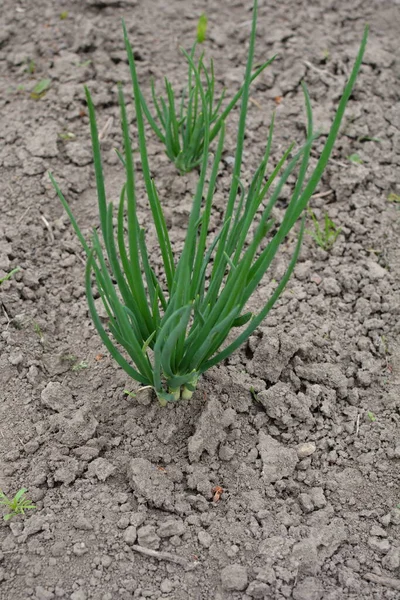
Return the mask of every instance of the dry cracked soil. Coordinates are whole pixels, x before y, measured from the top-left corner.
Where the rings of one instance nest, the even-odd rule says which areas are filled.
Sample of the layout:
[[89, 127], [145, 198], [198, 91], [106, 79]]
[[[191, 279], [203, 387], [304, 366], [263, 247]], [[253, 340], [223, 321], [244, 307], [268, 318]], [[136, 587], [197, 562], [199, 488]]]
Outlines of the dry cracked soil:
[[[107, 355], [91, 323], [85, 299], [83, 253], [48, 179], [48, 169], [54, 172], [86, 234], [98, 221], [94, 178], [83, 84], [90, 86], [98, 113], [109, 196], [118, 199], [123, 173], [113, 148], [121, 146], [116, 83], [130, 87], [120, 22], [124, 16], [133, 43], [145, 95], [149, 96], [151, 76], [160, 88], [165, 73], [177, 87], [187, 71], [178, 46], [191, 47], [200, 13], [210, 16], [205, 55], [214, 57], [218, 88], [232, 91], [240, 85], [247, 50], [252, 2], [241, 0], [37, 0], [2, 0], [0, 36], [0, 277], [18, 265], [22, 270], [0, 288], [0, 488], [10, 496], [25, 486], [37, 509], [0, 525], [0, 598], [6, 600], [94, 599], [249, 600], [254, 598], [308, 600], [393, 600], [400, 597], [399, 389], [400, 383], [400, 215], [399, 2], [384, 0], [260, 0], [256, 60], [279, 54], [277, 59], [252, 87], [243, 177], [246, 182], [262, 152], [273, 110], [277, 115], [272, 160], [274, 164], [291, 141], [304, 140], [304, 110], [300, 81], [307, 80], [319, 130], [326, 132], [367, 21], [372, 29], [365, 58], [331, 162], [310, 205], [321, 223], [326, 213], [342, 229], [333, 247], [326, 252], [307, 234], [294, 276], [270, 316], [239, 352], [204, 376], [192, 400], [162, 409], [146, 390], [134, 398], [123, 393], [135, 387]], [[176, 249], [181, 247], [197, 173], [179, 177], [154, 138], [149, 132], [150, 160]], [[229, 121], [224, 166], [218, 181], [212, 224], [217, 227], [228, 188], [235, 142], [236, 113]], [[249, 308], [259, 308], [286, 265], [296, 237], [288, 239]], [[290, 180], [274, 212], [280, 221], [291, 189]], [[31, 96], [35, 84], [49, 78], [48, 91], [38, 99]], [[139, 219], [148, 223], [150, 213], [140, 190]], [[156, 262], [158, 253], [150, 230], [149, 241]], [[318, 140], [313, 156], [314, 162], [323, 144]]]

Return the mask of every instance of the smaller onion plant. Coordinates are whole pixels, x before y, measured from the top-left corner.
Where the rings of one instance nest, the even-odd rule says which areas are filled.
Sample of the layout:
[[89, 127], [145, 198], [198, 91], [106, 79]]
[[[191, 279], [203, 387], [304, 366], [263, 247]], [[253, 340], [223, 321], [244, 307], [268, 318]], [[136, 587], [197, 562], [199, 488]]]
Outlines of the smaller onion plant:
[[[153, 80], [151, 83], [152, 97], [156, 115], [154, 117], [141, 93], [142, 109], [151, 127], [159, 139], [165, 146], [167, 155], [181, 174], [188, 172], [201, 165], [204, 152], [206, 138], [205, 133], [208, 129], [207, 145], [217, 137], [225, 120], [241, 98], [244, 89], [243, 85], [222, 111], [222, 107], [225, 97], [225, 89], [217, 100], [215, 96], [215, 73], [212, 59], [208, 70], [204, 62], [204, 52], [200, 55], [195, 66], [194, 61], [196, 44], [192, 48], [188, 62], [188, 71], [187, 84], [178, 98], [169, 80], [165, 77], [165, 96], [157, 96]], [[274, 56], [256, 69], [251, 78], [252, 82], [275, 60]]]
[[[116, 210], [106, 196], [95, 110], [90, 94], [86, 89], [90, 121], [101, 230], [94, 230], [91, 243], [85, 239], [60, 189], [52, 176], [52, 181], [87, 256], [86, 289], [89, 308], [95, 327], [110, 353], [127, 374], [144, 386], [153, 387], [161, 404], [190, 398], [202, 373], [224, 360], [243, 344], [260, 324], [279, 298], [293, 271], [300, 249], [304, 227], [303, 218], [293, 252], [285, 273], [263, 307], [255, 314], [246, 311], [246, 305], [263, 278], [281, 245], [300, 218], [320, 180], [329, 158], [362, 61], [367, 39], [367, 29], [324, 146], [313, 170], [308, 170], [311, 151], [317, 135], [314, 131], [311, 105], [306, 86], [303, 86], [307, 119], [307, 133], [305, 143], [296, 150], [292, 144], [277, 164], [268, 168], [275, 122], [272, 117], [263, 157], [247, 187], [240, 181], [256, 33], [257, 0], [254, 0], [252, 25], [244, 83], [241, 92], [241, 103], [235, 155], [231, 183], [220, 228], [215, 234], [210, 227], [213, 201], [224, 145], [224, 121], [220, 123], [216, 148], [212, 158], [209, 151], [213, 133], [210, 99], [201, 82], [202, 62], [195, 64], [193, 53], [184, 52], [200, 99], [203, 123], [203, 136], [200, 172], [187, 227], [183, 248], [179, 256], [174, 254], [157, 189], [151, 175], [146, 144], [144, 104], [138, 81], [133, 51], [124, 25], [124, 36], [132, 80], [137, 132], [143, 179], [161, 253], [163, 269], [157, 275], [146, 245], [146, 232], [138, 218], [133, 152], [123, 91], [119, 89], [123, 150], [120, 155], [125, 171], [125, 181]], [[291, 196], [281, 223], [273, 223], [272, 210], [290, 176], [297, 173]], [[108, 326], [104, 326], [97, 311], [93, 289], [94, 282], [108, 316]]]

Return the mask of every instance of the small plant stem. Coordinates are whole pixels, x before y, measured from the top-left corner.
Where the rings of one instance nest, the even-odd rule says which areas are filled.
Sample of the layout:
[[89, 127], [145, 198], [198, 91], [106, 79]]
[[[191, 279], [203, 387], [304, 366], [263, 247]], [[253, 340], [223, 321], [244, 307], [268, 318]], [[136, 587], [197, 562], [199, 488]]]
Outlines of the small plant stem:
[[169, 391], [174, 397], [175, 400], [179, 400], [181, 396], [181, 391], [180, 387], [176, 388], [170, 388]]

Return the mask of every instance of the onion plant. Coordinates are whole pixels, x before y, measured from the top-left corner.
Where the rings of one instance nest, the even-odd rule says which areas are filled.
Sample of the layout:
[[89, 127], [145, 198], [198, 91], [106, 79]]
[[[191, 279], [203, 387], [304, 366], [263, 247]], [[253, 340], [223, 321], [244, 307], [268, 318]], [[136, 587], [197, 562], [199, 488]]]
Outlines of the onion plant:
[[[238, 102], [242, 95], [244, 88], [242, 86], [222, 111], [225, 94], [225, 89], [219, 98], [215, 99], [215, 77], [213, 61], [211, 60], [209, 70], [204, 64], [204, 52], [199, 57], [195, 66], [194, 59], [196, 48], [196, 43], [192, 48], [188, 62], [188, 72], [187, 83], [178, 99], [169, 80], [165, 77], [165, 97], [161, 96], [157, 97], [153, 80], [151, 83], [152, 97], [156, 115], [154, 117], [141, 93], [142, 109], [151, 127], [159, 139], [165, 146], [167, 155], [176, 166], [180, 173], [188, 172], [201, 165], [206, 141], [205, 132], [208, 128], [208, 142], [212, 142], [217, 137], [226, 118]], [[274, 60], [274, 56], [256, 69], [251, 78], [253, 82]]]
[[[240, 181], [256, 33], [257, 0], [254, 0], [252, 24], [247, 63], [241, 97], [241, 106], [231, 184], [219, 230], [211, 232], [210, 219], [224, 144], [224, 121], [220, 123], [216, 150], [211, 158], [209, 150], [213, 129], [207, 93], [201, 83], [202, 64], [196, 65], [192, 54], [184, 52], [200, 95], [204, 124], [204, 137], [199, 177], [188, 222], [183, 248], [179, 255], [174, 253], [158, 193], [151, 175], [146, 144], [144, 109], [133, 52], [124, 25], [124, 36], [132, 80], [137, 132], [143, 179], [161, 254], [162, 270], [157, 275], [146, 245], [146, 230], [138, 220], [134, 164], [128, 117], [122, 88], [119, 93], [123, 146], [122, 159], [125, 177], [118, 206], [114, 207], [106, 196], [95, 110], [90, 94], [86, 88], [94, 159], [100, 220], [99, 232], [95, 228], [90, 243], [84, 238], [68, 204], [51, 174], [51, 179], [87, 256], [85, 281], [89, 309], [96, 329], [110, 353], [127, 374], [144, 386], [153, 387], [162, 405], [180, 398], [189, 399], [196, 387], [200, 375], [229, 356], [254, 332], [278, 300], [292, 273], [300, 250], [304, 226], [304, 217], [300, 226], [293, 253], [285, 273], [266, 302], [257, 313], [246, 312], [246, 304], [262, 280], [280, 246], [301, 216], [320, 180], [329, 158], [362, 61], [368, 33], [366, 28], [358, 55], [338, 106], [333, 123], [315, 167], [310, 173], [308, 169], [311, 150], [317, 135], [314, 131], [311, 105], [306, 86], [303, 86], [307, 119], [307, 136], [300, 148], [289, 147], [277, 164], [267, 171], [273, 137], [274, 117], [271, 122], [263, 156], [247, 186]], [[274, 223], [271, 214], [283, 188], [293, 173], [297, 174], [291, 197], [281, 223]], [[98, 314], [92, 286], [94, 282], [108, 316], [108, 324], [104, 325]]]

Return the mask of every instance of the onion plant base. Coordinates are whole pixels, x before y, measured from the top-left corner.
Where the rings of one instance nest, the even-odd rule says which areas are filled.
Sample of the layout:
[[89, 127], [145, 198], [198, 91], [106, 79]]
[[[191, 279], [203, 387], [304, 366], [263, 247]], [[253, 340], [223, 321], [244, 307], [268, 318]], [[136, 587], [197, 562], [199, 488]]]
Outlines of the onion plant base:
[[[308, 168], [311, 150], [317, 135], [314, 131], [312, 109], [307, 87], [303, 84], [307, 125], [305, 144], [295, 150], [292, 144], [277, 164], [268, 167], [274, 128], [274, 115], [271, 121], [264, 154], [249, 184], [245, 186], [241, 180], [243, 153], [256, 34], [257, 0], [254, 0], [251, 33], [244, 82], [241, 89], [239, 121], [231, 184], [219, 230], [215, 235], [210, 230], [212, 206], [224, 147], [225, 120], [220, 121], [212, 156], [210, 150], [215, 126], [206, 87], [202, 85], [202, 63], [195, 64], [193, 54], [183, 51], [197, 92], [202, 126], [200, 170], [182, 251], [178, 257], [173, 251], [159, 196], [150, 172], [145, 131], [146, 110], [139, 85], [133, 51], [124, 24], [123, 29], [132, 82], [137, 135], [143, 181], [161, 254], [162, 266], [157, 272], [151, 263], [146, 241], [146, 230], [138, 223], [136, 181], [128, 117], [123, 92], [119, 90], [122, 136], [122, 148], [119, 154], [125, 173], [125, 180], [117, 207], [106, 198], [99, 139], [94, 106], [90, 94], [86, 88], [93, 152], [100, 222], [100, 227], [94, 231], [90, 242], [85, 239], [67, 202], [52, 175], [51, 180], [86, 254], [86, 291], [89, 309], [95, 327], [108, 351], [127, 374], [142, 385], [154, 388], [161, 405], [191, 398], [201, 374], [228, 357], [245, 342], [266, 317], [282, 293], [294, 269], [300, 250], [304, 228], [304, 213], [326, 167], [362, 62], [368, 33], [366, 28], [359, 52], [339, 103], [334, 120], [316, 165], [310, 173]], [[286, 272], [257, 314], [246, 312], [246, 305], [268, 270], [280, 246], [303, 215], [297, 238]], [[272, 211], [287, 181], [296, 172], [296, 177], [291, 196], [281, 223], [274, 223]], [[108, 326], [104, 326], [98, 314], [93, 293], [94, 284], [108, 315]]]

